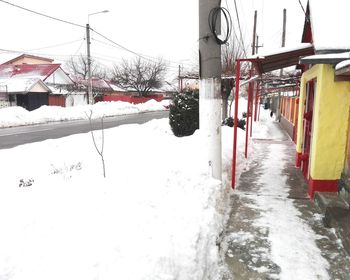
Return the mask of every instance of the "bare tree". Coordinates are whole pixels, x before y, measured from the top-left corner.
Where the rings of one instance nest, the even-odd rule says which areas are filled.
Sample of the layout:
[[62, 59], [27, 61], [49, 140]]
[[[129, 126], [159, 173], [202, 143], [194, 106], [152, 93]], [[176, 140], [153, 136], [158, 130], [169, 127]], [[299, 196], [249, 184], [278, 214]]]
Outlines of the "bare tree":
[[140, 58], [141, 57], [137, 57], [131, 60], [125, 60], [119, 65], [114, 65], [114, 70], [112, 74], [112, 81], [117, 85], [122, 88], [126, 90], [132, 89], [138, 92], [139, 96], [145, 96], [149, 94], [152, 89], [156, 89], [161, 87], [164, 81], [164, 77], [167, 69], [167, 67], [165, 63], [161, 58], [154, 62]]
[[93, 130], [92, 119], [92, 115], [93, 113], [91, 109], [89, 115], [85, 112], [86, 115], [89, 121], [90, 126], [90, 130], [94, 146], [101, 159], [103, 174], [104, 178], [106, 178], [106, 172], [104, 156], [104, 119], [102, 116], [101, 121], [101, 131], [102, 135], [101, 140], [101, 148], [99, 149], [96, 142], [95, 137]]
[[[88, 68], [87, 57], [82, 55], [81, 55], [77, 57], [71, 57], [69, 61], [65, 64], [65, 67], [68, 73], [72, 75], [75, 80], [87, 80], [88, 78]], [[91, 69], [92, 77], [96, 78], [100, 78], [102, 79], [107, 78], [107, 69], [106, 69], [99, 63], [96, 60], [92, 59], [91, 62]]]
[[[227, 44], [222, 47], [222, 51], [221, 55], [222, 61], [222, 71], [223, 75], [222, 84], [222, 98], [223, 102], [222, 104], [223, 108], [222, 113], [222, 118], [223, 120], [227, 118], [228, 114], [228, 99], [233, 88], [235, 84], [236, 66], [236, 59], [243, 58], [245, 54], [246, 46], [242, 46], [237, 40], [231, 40], [230, 44]], [[241, 70], [244, 76], [247, 69], [247, 65], [243, 63]], [[232, 101], [230, 107], [231, 109]], [[231, 115], [230, 111], [229, 115]]]

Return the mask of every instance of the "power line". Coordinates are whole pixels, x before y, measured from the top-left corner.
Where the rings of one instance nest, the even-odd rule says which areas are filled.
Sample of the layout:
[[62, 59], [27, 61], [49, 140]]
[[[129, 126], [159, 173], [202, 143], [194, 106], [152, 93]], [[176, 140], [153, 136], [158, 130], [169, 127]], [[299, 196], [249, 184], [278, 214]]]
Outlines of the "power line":
[[[175, 66], [170, 66], [168, 67], [173, 67], [177, 69], [178, 69], [178, 64], [182, 64], [188, 66], [188, 67], [192, 66], [194, 66], [187, 63], [182, 63], [178, 61], [173, 61], [166, 59], [164, 59], [164, 61], [170, 64], [176, 64], [176, 68]], [[117, 48], [119, 49], [126, 50], [121, 48], [120, 47], [113, 44], [110, 44], [96, 39], [92, 39], [95, 41], [99, 43], [113, 48]], [[156, 60], [157, 58], [150, 56], [142, 54], [138, 54], [143, 58], [148, 58], [152, 60]], [[106, 56], [104, 57], [109, 57], [115, 59], [117, 58], [115, 57], [110, 56]]]
[[25, 50], [22, 52], [27, 52], [40, 50], [53, 48], [63, 46], [72, 44], [78, 42], [83, 41], [85, 40], [79, 39], [77, 40], [71, 41], [64, 43], [54, 45], [38, 48], [33, 49]]
[[[117, 47], [123, 50], [133, 54], [139, 57], [154, 63], [156, 63], [157, 58], [150, 56], [138, 53], [118, 43], [104, 35], [97, 31], [93, 29], [90, 29], [94, 32], [109, 42], [113, 44], [113, 46], [104, 42], [94, 39], [94, 40], [103, 44], [105, 44], [112, 47]], [[174, 64], [179, 64], [179, 62], [176, 62], [164, 59], [163, 61]]]
[[42, 16], [47, 18], [61, 22], [75, 26], [82, 28], [85, 28], [85, 26], [71, 22], [54, 17], [48, 15], [40, 12], [37, 12], [33, 10], [17, 5], [9, 2], [8, 1], [0, 0], [0, 2], [7, 4], [12, 6], [26, 11], [29, 12]]
[[309, 21], [309, 17], [308, 17], [304, 8], [301, 2], [301, 0], [298, 0], [301, 8], [304, 14], [306, 19]]

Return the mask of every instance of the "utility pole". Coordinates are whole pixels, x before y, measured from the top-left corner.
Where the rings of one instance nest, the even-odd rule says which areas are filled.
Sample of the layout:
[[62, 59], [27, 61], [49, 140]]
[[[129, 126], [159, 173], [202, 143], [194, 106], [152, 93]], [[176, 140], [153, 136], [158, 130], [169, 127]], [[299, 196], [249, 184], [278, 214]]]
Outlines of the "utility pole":
[[93, 104], [92, 87], [91, 67], [91, 63], [90, 44], [91, 44], [90, 37], [90, 28], [89, 24], [86, 24], [86, 29], [87, 47], [87, 57], [88, 75], [88, 104]]
[[260, 36], [256, 35], [256, 49], [255, 54], [259, 53], [258, 52], [258, 49], [262, 47], [263, 47], [263, 45], [259, 45], [259, 37]]
[[[222, 179], [221, 132], [221, 47], [215, 39], [214, 35], [211, 31], [208, 24], [210, 13], [213, 9], [219, 7], [221, 0], [214, 1], [212, 0], [199, 0], [199, 39], [200, 79], [200, 94], [199, 98], [200, 118], [200, 130], [203, 136], [206, 140], [207, 154], [206, 158], [209, 171], [212, 177], [219, 180]], [[215, 30], [221, 30], [220, 14], [216, 22]]]
[[[285, 47], [286, 33], [286, 10], [284, 7], [283, 12], [283, 21], [282, 34], [282, 38], [281, 47]], [[281, 99], [281, 93], [279, 90], [278, 97], [277, 112], [276, 116], [278, 121], [280, 121], [281, 117], [280, 103]], [[284, 76], [283, 75], [283, 68], [281, 68], [280, 71], [280, 77]]]
[[254, 14], [254, 18], [253, 33], [252, 51], [252, 55], [256, 54], [255, 53], [255, 49], [256, 45], [255, 41], [256, 37], [256, 33], [257, 17], [257, 10], [255, 10]]
[[[282, 38], [281, 47], [285, 47], [286, 33], [286, 9], [283, 9], [283, 23], [282, 34]], [[280, 74], [281, 77], [283, 74], [283, 69], [282, 67]]]

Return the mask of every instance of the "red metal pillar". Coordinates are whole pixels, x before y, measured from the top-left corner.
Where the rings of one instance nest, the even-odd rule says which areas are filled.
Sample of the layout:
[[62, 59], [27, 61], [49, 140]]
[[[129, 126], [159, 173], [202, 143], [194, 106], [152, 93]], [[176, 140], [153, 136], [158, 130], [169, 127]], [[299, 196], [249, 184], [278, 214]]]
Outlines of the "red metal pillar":
[[258, 95], [257, 99], [258, 103], [257, 110], [258, 111], [257, 114], [257, 119], [259, 122], [260, 116], [260, 112], [261, 102], [260, 104], [261, 96], [261, 87], [262, 83], [259, 82], [257, 88], [258, 92], [257, 96]]
[[[246, 124], [246, 131], [245, 148], [245, 158], [247, 158], [248, 146], [248, 140], [249, 130], [250, 112], [251, 94], [251, 82], [249, 82], [248, 87], [248, 93], [247, 108], [246, 117], [247, 115]], [[252, 78], [251, 77], [251, 71], [250, 69], [248, 79]]]
[[250, 113], [250, 137], [252, 137], [253, 118], [254, 104], [254, 87], [255, 83], [253, 80], [251, 83], [251, 92]]
[[237, 146], [237, 136], [238, 116], [238, 107], [239, 91], [240, 71], [240, 60], [236, 60], [236, 70], [235, 89], [235, 95], [234, 102], [235, 100], [234, 113], [234, 130], [233, 149], [232, 172], [232, 180], [231, 184], [233, 190], [235, 186], [236, 170], [236, 166]]
[[255, 123], [257, 120], [258, 102], [259, 104], [259, 82], [257, 82], [256, 90], [255, 101], [255, 105], [254, 118]]

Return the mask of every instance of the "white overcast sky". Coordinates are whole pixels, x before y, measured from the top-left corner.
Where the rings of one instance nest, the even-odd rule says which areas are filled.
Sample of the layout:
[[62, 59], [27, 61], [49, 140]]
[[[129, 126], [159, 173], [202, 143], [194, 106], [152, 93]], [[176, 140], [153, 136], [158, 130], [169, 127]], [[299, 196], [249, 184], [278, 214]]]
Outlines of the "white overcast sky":
[[[107, 37], [133, 51], [147, 56], [164, 58], [171, 61], [170, 70], [176, 73], [179, 63], [185, 68], [190, 68], [195, 61], [198, 50], [198, 0], [106, 0], [92, 1], [62, 0], [58, 1], [36, 0], [6, 0], [9, 2], [58, 18], [85, 26], [88, 18], [88, 14], [109, 9], [109, 13], [94, 15], [90, 17], [90, 26]], [[0, 53], [0, 63], [19, 55], [11, 51], [17, 51], [54, 58], [58, 62], [63, 62], [73, 55], [86, 54], [85, 29], [48, 19], [19, 9], [4, 3], [0, 1], [0, 24], [1, 28]], [[254, 9], [258, 11], [257, 32], [259, 36], [259, 42], [263, 44], [266, 50], [278, 48], [281, 44], [282, 18], [283, 8], [287, 8], [287, 46], [292, 46], [300, 42], [304, 20], [304, 15], [298, 0], [237, 0], [239, 14], [244, 36], [247, 43], [251, 45]], [[93, 33], [91, 49], [92, 56], [107, 65], [133, 55], [116, 47], [109, 42]], [[235, 28], [238, 32], [233, 0], [222, 0], [222, 6], [229, 8]], [[60, 45], [66, 43], [70, 44], [54, 47], [46, 48], [55, 45]], [[306, 0], [302, 0], [302, 5], [306, 7]], [[252, 52], [249, 47], [248, 53]]]

